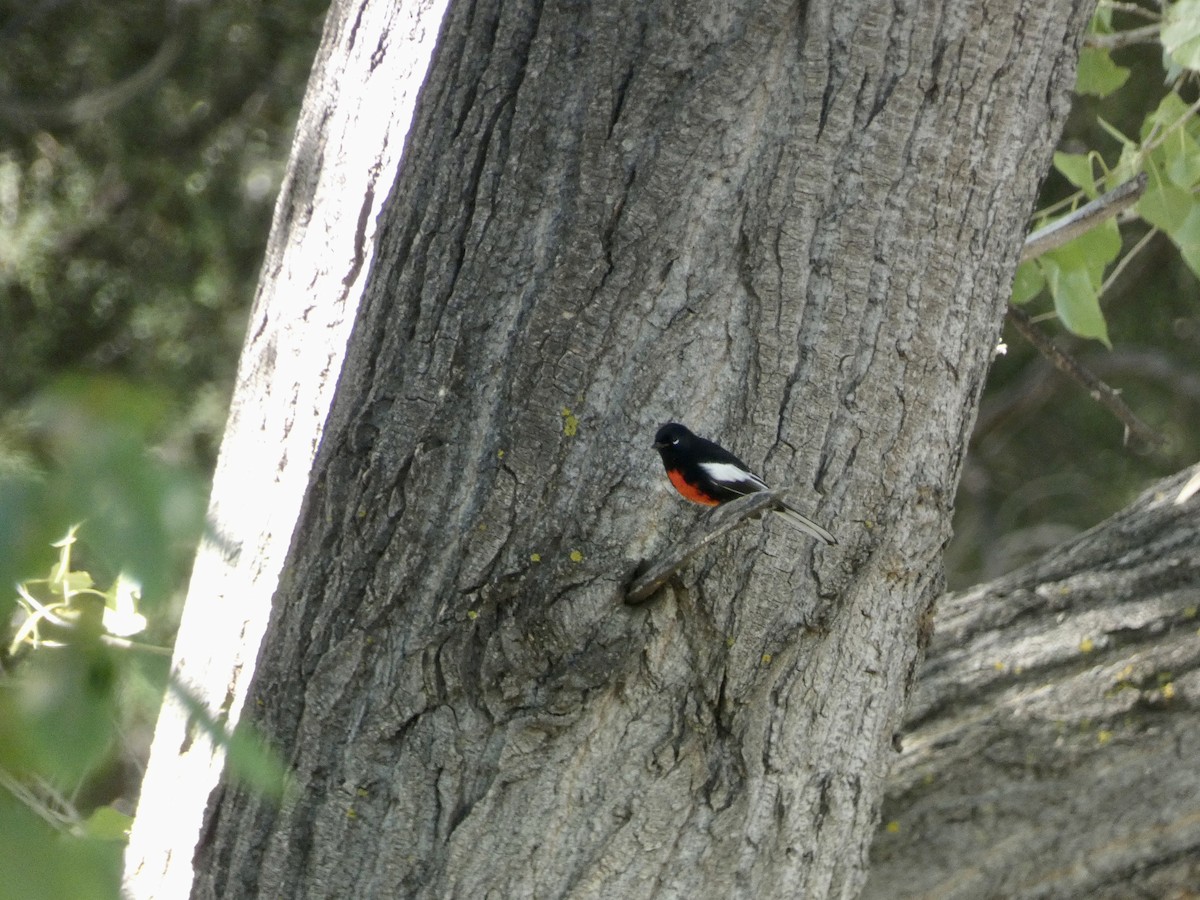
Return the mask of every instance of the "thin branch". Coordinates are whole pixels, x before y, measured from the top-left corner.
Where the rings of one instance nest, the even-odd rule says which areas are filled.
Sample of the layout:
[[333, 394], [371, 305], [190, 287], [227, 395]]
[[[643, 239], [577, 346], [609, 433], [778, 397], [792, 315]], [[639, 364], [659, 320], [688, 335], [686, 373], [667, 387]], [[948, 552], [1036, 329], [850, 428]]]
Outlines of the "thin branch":
[[1104, 295], [1123, 273], [1127, 267], [1146, 246], [1160, 233], [1158, 227], [1152, 227], [1128, 252], [1124, 254], [1117, 264], [1104, 280], [1098, 292], [1100, 296]]
[[65, 102], [51, 105], [44, 102], [27, 101], [0, 96], [0, 118], [14, 127], [26, 129], [50, 127], [58, 125], [71, 126], [104, 118], [134, 101], [137, 97], [158, 86], [181, 56], [185, 46], [182, 32], [177, 28], [166, 36], [151, 59], [140, 69], [116, 83], [79, 96]]
[[675, 543], [669, 547], [633, 578], [626, 591], [625, 602], [633, 606], [644, 602], [663, 586], [692, 556], [709, 544], [773, 505], [781, 496], [775, 492], [757, 492], [716, 508], [711, 514], [701, 518]]
[[46, 784], [41, 785], [42, 791], [49, 794], [51, 799], [59, 804], [60, 809], [53, 809], [43, 796], [39, 796], [38, 792], [5, 770], [0, 768], [0, 787], [8, 791], [13, 797], [24, 805], [32, 812], [60, 833], [68, 833], [81, 826], [81, 818], [72, 805]]
[[139, 652], [169, 658], [173, 655], [173, 649], [131, 640], [107, 633], [103, 633], [98, 637], [102, 643], [115, 648], [135, 652]]
[[1035, 327], [1026, 313], [1017, 307], [1009, 305], [1008, 318], [1022, 335], [1060, 370], [1083, 386], [1095, 400], [1107, 409], [1123, 423], [1127, 432], [1148, 446], [1158, 448], [1165, 444], [1165, 439], [1140, 419], [1120, 397], [1118, 392], [1081, 365], [1075, 359], [1060, 348], [1047, 336]]
[[1157, 12], [1144, 8], [1136, 3], [1128, 2], [1105, 2], [1101, 0], [1097, 7], [1106, 7], [1116, 12], [1126, 13], [1161, 23], [1161, 14]]
[[1152, 43], [1159, 43], [1162, 26], [1160, 22], [1150, 24], [1127, 30], [1119, 31], [1109, 34], [1091, 34], [1084, 37], [1084, 46], [1111, 50], [1139, 44]]
[[1033, 259], [1059, 247], [1118, 214], [1138, 201], [1148, 185], [1148, 176], [1144, 172], [1093, 200], [1074, 212], [1032, 233], [1026, 238], [1021, 255], [1021, 262]]
[[1052, 216], [1056, 215], [1062, 210], [1073, 208], [1087, 195], [1080, 189], [1065, 197], [1036, 212], [1036, 216], [1044, 220], [1048, 219]]
[[1153, 127], [1138, 152], [1136, 158], [1139, 165], [1144, 160], [1158, 147], [1162, 144], [1177, 130], [1185, 126], [1190, 118], [1200, 112], [1200, 99], [1189, 106], [1170, 126], [1160, 129], [1158, 122]]

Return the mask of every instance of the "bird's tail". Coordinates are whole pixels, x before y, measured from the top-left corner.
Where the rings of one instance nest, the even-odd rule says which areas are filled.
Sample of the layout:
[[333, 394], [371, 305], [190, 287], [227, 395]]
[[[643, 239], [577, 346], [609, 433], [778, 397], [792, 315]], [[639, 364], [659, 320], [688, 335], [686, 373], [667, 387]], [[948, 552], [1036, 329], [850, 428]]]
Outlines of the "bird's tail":
[[833, 534], [809, 518], [787, 503], [780, 501], [777, 509], [790, 524], [809, 535], [826, 544], [833, 545], [838, 543]]

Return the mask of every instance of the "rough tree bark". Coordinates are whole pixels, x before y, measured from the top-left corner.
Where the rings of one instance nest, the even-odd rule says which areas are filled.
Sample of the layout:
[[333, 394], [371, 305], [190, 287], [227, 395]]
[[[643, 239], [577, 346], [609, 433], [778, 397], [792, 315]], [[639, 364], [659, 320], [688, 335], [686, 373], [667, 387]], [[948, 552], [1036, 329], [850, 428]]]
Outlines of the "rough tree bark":
[[1200, 496], [1176, 505], [1187, 471], [1156, 486], [1120, 514], [1020, 571], [940, 601], [936, 627], [910, 711], [903, 747], [888, 789], [883, 828], [874, 845], [866, 898], [931, 897], [956, 898], [1025, 897], [1062, 898], [1193, 897], [1200, 880], [1200, 769], [1195, 765], [1200, 738], [1200, 524]]
[[[1088, 2], [721, 3], [455, 3], [448, 9], [395, 185], [380, 217], [375, 258], [245, 708], [286, 758], [296, 785], [280, 809], [227, 781], [214, 794], [196, 858], [195, 897], [853, 896], [860, 888], [889, 758], [940, 579], [950, 501], [1032, 201], [1068, 105], [1078, 36], [1090, 10]], [[673, 585], [638, 610], [620, 604], [630, 572], [694, 516], [664, 490], [649, 436], [668, 417], [720, 438], [839, 534], [839, 548], [817, 548], [771, 520], [741, 530], [688, 565]], [[385, 27], [344, 2], [332, 14], [386, 59]]]
[[[210, 531], [197, 556], [173, 659], [173, 678], [230, 727], [237, 723], [344, 354], [347, 338], [369, 271], [377, 215], [392, 181], [445, 3], [438, 2], [407, 10], [388, 1], [354, 8], [344, 4], [332, 10], [313, 69], [280, 196], [241, 359], [207, 517]], [[176, 693], [169, 693], [161, 713], [126, 858], [125, 889], [130, 897], [185, 897], [192, 882], [192, 849], [198, 840], [204, 809], [225, 758], [207, 742]]]

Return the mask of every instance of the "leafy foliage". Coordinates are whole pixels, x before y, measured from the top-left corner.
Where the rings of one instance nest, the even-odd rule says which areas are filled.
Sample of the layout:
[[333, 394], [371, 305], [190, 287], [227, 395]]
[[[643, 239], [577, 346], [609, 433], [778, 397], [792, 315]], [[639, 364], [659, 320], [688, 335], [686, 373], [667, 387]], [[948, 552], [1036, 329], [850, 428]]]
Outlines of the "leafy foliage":
[[[144, 631], [149, 621], [140, 611], [140, 589], [122, 572], [105, 591], [100, 589], [89, 572], [72, 567], [78, 528], [73, 526], [55, 546], [59, 555], [46, 576], [17, 584], [17, 607], [0, 674], [0, 809], [0, 845], [13, 848], [37, 836], [36, 853], [56, 859], [47, 878], [34, 884], [32, 896], [115, 897], [120, 851], [133, 820], [130, 814], [108, 803], [82, 812], [79, 798], [111, 759], [114, 746], [121, 741], [130, 715], [156, 715], [157, 703], [131, 703], [122, 691], [137, 677], [135, 657], [147, 655], [164, 663], [139, 675], [159, 697], [166, 682], [170, 649], [129, 639]], [[279, 798], [286, 786], [285, 772], [277, 757], [262, 745], [248, 726], [232, 731], [172, 678], [170, 685], [200, 731], [226, 751], [231, 772], [267, 795]], [[0, 878], [18, 860], [0, 852]], [[74, 883], [89, 885], [66, 895], [61, 892]]]
[[[1200, 119], [1200, 103], [1184, 101], [1200, 82], [1200, 0], [1184, 0], [1167, 6], [1161, 16], [1148, 9], [1138, 11], [1154, 23], [1136, 31], [1161, 41], [1169, 88], [1156, 107], [1144, 116], [1136, 141], [1099, 118], [1116, 147], [1116, 159], [1108, 162], [1100, 150], [1055, 153], [1054, 167], [1077, 191], [1034, 217], [1038, 227], [1051, 223], [1060, 210], [1075, 208], [1083, 199], [1092, 199], [1143, 172], [1149, 176], [1149, 186], [1136, 207], [1137, 215], [1156, 232], [1167, 234], [1195, 274], [1200, 275]], [[1104, 275], [1121, 254], [1121, 240], [1116, 221], [1110, 220], [1063, 247], [1022, 264], [1014, 283], [1012, 303], [1028, 303], [1045, 289], [1052, 296], [1056, 316], [1071, 333], [1111, 345], [1101, 303], [1111, 279]], [[1077, 74], [1077, 94], [1105, 98], [1119, 90], [1128, 80], [1132, 70], [1114, 63], [1107, 47], [1123, 42], [1113, 24], [1116, 3], [1100, 5], [1092, 24], [1093, 45], [1083, 49]], [[1128, 251], [1132, 255], [1145, 247], [1145, 240]], [[1127, 256], [1115, 271], [1128, 263]]]
[[123, 570], [136, 579], [153, 609], [165, 605], [185, 575], [202, 524], [205, 482], [200, 474], [148, 452], [147, 447], [167, 430], [172, 407], [162, 392], [138, 387], [113, 379], [67, 376], [43, 388], [6, 420], [0, 439], [7, 447], [5, 476], [0, 481], [0, 584], [10, 584], [44, 565], [45, 549], [71, 522], [88, 522], [88, 552], [108, 578]]
[[[168, 660], [146, 647], [170, 647], [202, 519], [204, 500], [271, 213], [327, 0], [277, 4], [239, 0], [213, 5], [140, 0], [0, 0], [0, 309], [0, 331], [7, 337], [0, 381], [0, 603], [6, 626], [0, 644], [0, 880], [30, 898], [117, 897], [122, 845], [159, 704], [167, 685]], [[198, 724], [215, 741], [228, 743], [230, 763], [278, 790], [278, 765], [247, 735], [232, 736], [211, 716]], [[76, 542], [51, 550], [72, 523], [81, 523]]]
[[98, 589], [89, 573], [72, 567], [76, 528], [55, 544], [59, 556], [45, 577], [27, 580], [17, 586], [17, 613], [3, 655], [4, 667], [0, 682], [0, 720], [4, 725], [0, 756], [0, 841], [5, 848], [23, 847], [23, 860], [0, 852], [0, 877], [15, 884], [16, 872], [3, 870], [34, 858], [44, 861], [37, 878], [20, 878], [31, 896], [115, 897], [121, 846], [132, 817], [111, 806], [99, 806], [85, 816], [78, 806], [90, 778], [104, 768], [122, 731], [121, 684], [130, 677], [129, 650], [148, 652], [164, 659], [170, 653], [164, 648], [135, 644], [127, 638], [144, 630], [147, 621], [138, 611], [139, 592], [131, 581], [119, 576], [107, 590]]

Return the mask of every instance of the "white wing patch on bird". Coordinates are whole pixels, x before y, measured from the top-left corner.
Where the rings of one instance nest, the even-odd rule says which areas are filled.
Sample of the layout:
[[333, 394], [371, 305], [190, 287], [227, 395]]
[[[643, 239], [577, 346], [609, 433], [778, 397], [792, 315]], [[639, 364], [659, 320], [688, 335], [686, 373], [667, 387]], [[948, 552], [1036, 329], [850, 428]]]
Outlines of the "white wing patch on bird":
[[739, 486], [745, 486], [745, 493], [769, 490], [768, 486], [759, 478], [752, 473], [748, 472], [733, 464], [717, 462], [703, 462], [699, 464], [709, 477], [733, 490], [738, 490]]

